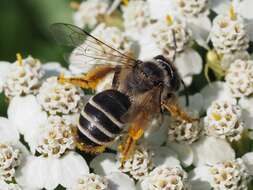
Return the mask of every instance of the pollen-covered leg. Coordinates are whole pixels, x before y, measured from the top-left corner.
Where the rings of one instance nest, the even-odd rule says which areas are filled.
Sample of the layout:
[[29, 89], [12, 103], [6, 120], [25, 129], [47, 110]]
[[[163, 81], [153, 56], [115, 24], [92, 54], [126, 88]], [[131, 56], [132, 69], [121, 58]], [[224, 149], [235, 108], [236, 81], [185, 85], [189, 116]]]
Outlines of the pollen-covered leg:
[[75, 140], [74, 139], [75, 145], [75, 147], [78, 149], [87, 153], [94, 154], [98, 154], [104, 152], [106, 148], [106, 146], [98, 145], [100, 146], [91, 146], [86, 144], [79, 138], [78, 134], [78, 130], [77, 128], [73, 128], [72, 130], [72, 134]]
[[178, 104], [170, 102], [162, 102], [162, 104], [163, 108], [164, 108], [169, 112], [170, 112], [172, 117], [177, 118], [181, 120], [183, 120], [190, 123], [194, 122], [199, 121], [199, 118], [193, 118], [188, 115], [185, 111], [180, 108]]
[[76, 77], [66, 77], [62, 74], [58, 77], [58, 81], [61, 83], [70, 83], [76, 86], [78, 86], [85, 89], [95, 89], [99, 82], [108, 74], [113, 71], [114, 71], [114, 67], [112, 66], [105, 65], [101, 66], [98, 66], [93, 69], [90, 70], [87, 74]]
[[106, 148], [105, 146], [94, 146], [96, 147], [89, 146], [82, 142], [76, 141], [75, 144], [78, 149], [87, 153], [94, 154], [98, 154], [104, 152]]
[[130, 128], [128, 134], [128, 135], [125, 141], [124, 140], [124, 144], [119, 145], [119, 151], [120, 151], [122, 155], [121, 162], [123, 162], [129, 158], [133, 153], [134, 152], [137, 140], [141, 138], [144, 133], [144, 129], [139, 125], [137, 124], [133, 124]]

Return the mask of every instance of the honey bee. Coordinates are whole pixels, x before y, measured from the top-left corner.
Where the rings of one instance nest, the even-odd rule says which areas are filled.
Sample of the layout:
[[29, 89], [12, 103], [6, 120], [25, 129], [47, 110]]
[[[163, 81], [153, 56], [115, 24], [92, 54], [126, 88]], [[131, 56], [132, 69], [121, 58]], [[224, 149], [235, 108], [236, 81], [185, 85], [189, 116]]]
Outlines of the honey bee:
[[[153, 119], [160, 116], [162, 112], [169, 112], [171, 116], [185, 121], [192, 122], [197, 118], [191, 118], [178, 106], [176, 93], [180, 88], [182, 81], [173, 63], [161, 55], [159, 55], [150, 60], [144, 61], [138, 60], [129, 55], [124, 54], [93, 36], [87, 32], [73, 25], [61, 23], [56, 23], [51, 26], [51, 30], [55, 38], [60, 44], [69, 46], [76, 47], [75, 56], [90, 58], [90, 61], [99, 60], [106, 63], [98, 65], [82, 76], [74, 77], [65, 77], [62, 75], [58, 77], [59, 82], [63, 83], [65, 82], [74, 84], [82, 88], [88, 88], [95, 89], [98, 83], [108, 74], [113, 71], [114, 75], [111, 89], [103, 91], [91, 97], [84, 107], [80, 114], [78, 127], [76, 131], [77, 147], [81, 150], [90, 153], [99, 153], [104, 151], [106, 147], [114, 141], [124, 131], [128, 131], [127, 136], [124, 143], [119, 146], [119, 150], [121, 151], [123, 160], [127, 159], [133, 152], [136, 142], [141, 138]], [[91, 62], [85, 62], [82, 64], [88, 64]]]

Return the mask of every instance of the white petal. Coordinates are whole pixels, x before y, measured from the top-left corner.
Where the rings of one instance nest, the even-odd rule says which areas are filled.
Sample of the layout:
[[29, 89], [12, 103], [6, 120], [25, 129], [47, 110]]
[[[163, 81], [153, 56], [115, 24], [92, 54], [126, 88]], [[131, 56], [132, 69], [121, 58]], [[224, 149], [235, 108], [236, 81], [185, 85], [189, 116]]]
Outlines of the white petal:
[[154, 121], [152, 124], [147, 130], [144, 135], [144, 142], [145, 142], [151, 146], [159, 146], [163, 144], [166, 140], [168, 135], [167, 134], [168, 127], [169, 123], [169, 117], [165, 116], [163, 117], [163, 121], [155, 120]]
[[206, 16], [201, 16], [199, 17], [193, 17], [192, 19], [188, 20], [188, 25], [192, 32], [192, 35], [193, 37], [199, 45], [207, 49], [208, 49], [208, 43], [207, 45], [208, 38], [212, 25], [210, 19]]
[[89, 172], [89, 168], [87, 163], [82, 156], [81, 156], [77, 153], [73, 152], [69, 152], [61, 158], [59, 159], [60, 163], [60, 168], [58, 171], [59, 180], [59, 184], [60, 184], [65, 187], [73, 187], [73, 186], [79, 178], [83, 175], [87, 175]]
[[59, 167], [59, 161], [56, 159], [49, 159], [47, 158], [30, 156], [29, 158], [28, 156], [26, 162], [22, 165], [21, 169], [18, 170], [18, 174], [19, 174], [16, 178], [17, 182], [22, 186], [27, 187], [24, 189], [29, 188], [42, 188], [53, 189], [58, 186], [59, 182], [58, 177], [58, 173], [56, 172]]
[[127, 175], [120, 172], [113, 172], [115, 173], [111, 173], [111, 174], [106, 176], [106, 177], [109, 181], [109, 189], [112, 190], [134, 190], [136, 189], [135, 184], [133, 179], [132, 179]]
[[[196, 94], [189, 96], [189, 104], [188, 106], [190, 110], [201, 112], [203, 109], [204, 101], [204, 97], [201, 95], [203, 94], [197, 93]], [[181, 105], [184, 107], [186, 106], [186, 100], [185, 96], [180, 96], [179, 100]]]
[[194, 157], [193, 164], [196, 166], [207, 164], [215, 164], [218, 162], [235, 159], [235, 153], [228, 142], [226, 140], [220, 139], [214, 137], [210, 137], [204, 136], [199, 140], [195, 143], [193, 143], [192, 150], [193, 148]]
[[244, 155], [242, 157], [243, 160], [250, 175], [253, 175], [253, 152], [248, 152], [250, 153], [247, 153]]
[[160, 0], [148, 0], [149, 6], [150, 8], [151, 18], [156, 19], [165, 19], [168, 14], [172, 14], [173, 6], [173, 5], [172, 1]]
[[30, 96], [20, 97], [14, 97], [11, 101], [8, 110], [8, 116], [9, 120], [13, 122], [17, 127], [18, 131], [22, 134], [25, 134], [26, 132], [31, 130], [34, 126], [30, 125], [32, 124], [30, 123], [35, 124], [35, 120], [41, 120], [40, 116], [41, 118], [42, 116], [44, 120], [45, 119], [46, 113], [42, 114], [41, 106], [38, 103], [34, 95], [28, 95]]
[[9, 71], [10, 67], [11, 64], [8, 62], [4, 61], [0, 61], [0, 93], [2, 92], [4, 83], [5, 83], [5, 79]]
[[234, 5], [236, 9], [237, 12], [245, 18], [248, 19], [253, 19], [253, 11], [252, 13], [253, 1], [251, 0], [234, 0], [235, 5], [234, 3]]
[[211, 0], [210, 2], [210, 6], [212, 9], [213, 10], [218, 14], [226, 14], [228, 12], [231, 5], [231, 4], [230, 0]]
[[156, 147], [158, 148], [154, 148], [154, 160], [153, 158], [154, 164], [155, 166], [166, 165], [172, 167], [176, 167], [176, 166], [180, 167], [180, 162], [177, 157], [177, 154], [169, 148], [167, 147]]
[[47, 116], [46, 112], [42, 111], [40, 106], [37, 102], [35, 97], [32, 95], [28, 95], [30, 96], [22, 97], [14, 97], [11, 101], [8, 110], [8, 117], [10, 121], [14, 123], [20, 133], [24, 135], [25, 140], [29, 145], [33, 153], [35, 152], [35, 148], [39, 139], [40, 134], [41, 134], [44, 129], [45, 125], [44, 125], [47, 121]]
[[242, 115], [242, 119], [245, 123], [245, 127], [248, 128], [253, 129], [253, 106], [252, 108], [253, 102], [253, 98], [242, 98], [239, 100], [239, 104], [243, 110]]
[[117, 166], [116, 154], [110, 153], [103, 153], [97, 156], [91, 161], [90, 166], [90, 167], [95, 170], [93, 171], [97, 174], [102, 175], [107, 175], [113, 172], [119, 172], [119, 170]]
[[66, 75], [68, 72], [67, 73], [67, 69], [63, 68], [58, 62], [49, 62], [47, 63], [42, 65], [42, 67], [45, 71], [45, 75], [44, 78], [48, 78], [52, 76], [57, 76], [63, 73], [64, 74]]
[[189, 173], [189, 177], [191, 182], [192, 188], [192, 189], [197, 190], [210, 190], [211, 188], [211, 186], [209, 182], [211, 181], [211, 177], [213, 177], [209, 174], [208, 167], [206, 166], [199, 166]]
[[218, 81], [220, 82], [215, 82], [211, 83], [204, 87], [201, 91], [201, 93], [204, 98], [204, 109], [206, 109], [210, 106], [213, 101], [218, 100], [229, 100], [234, 101], [234, 99], [232, 97], [231, 93], [229, 89], [224, 82], [222, 82]]
[[180, 161], [182, 162], [183, 166], [187, 167], [191, 165], [193, 162], [193, 152], [191, 147], [190, 146], [190, 145], [179, 144], [177, 143], [170, 143], [172, 142], [168, 143], [168, 145], [172, 150], [176, 152], [178, 156]]
[[162, 50], [158, 47], [153, 39], [152, 40], [151, 33], [153, 25], [150, 26], [145, 28], [145, 29], [140, 37], [139, 41], [140, 49], [139, 59], [142, 60], [147, 60], [153, 58], [155, 56], [162, 54]]
[[190, 86], [192, 82], [193, 79], [192, 76], [185, 76], [182, 78], [186, 86]]
[[184, 77], [191, 76], [195, 74], [199, 74], [202, 70], [202, 59], [198, 53], [194, 50], [189, 48], [182, 53], [178, 55], [175, 61], [175, 65], [177, 68], [181, 76]]
[[14, 144], [18, 142], [19, 140], [19, 134], [16, 128], [13, 123], [9, 120], [5, 118], [1, 117], [0, 118], [0, 142], [3, 143], [12, 143], [10, 144], [14, 143]]

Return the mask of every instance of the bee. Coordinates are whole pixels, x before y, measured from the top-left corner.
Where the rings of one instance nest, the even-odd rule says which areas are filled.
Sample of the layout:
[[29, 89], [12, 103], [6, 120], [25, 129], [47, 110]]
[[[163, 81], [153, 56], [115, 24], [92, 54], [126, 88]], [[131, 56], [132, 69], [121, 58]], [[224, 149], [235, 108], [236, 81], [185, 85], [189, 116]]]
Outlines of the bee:
[[75, 47], [74, 54], [80, 62], [85, 57], [91, 60], [82, 64], [89, 64], [98, 60], [106, 64], [99, 64], [87, 73], [80, 76], [72, 77], [65, 77], [62, 75], [58, 77], [59, 82], [63, 83], [65, 82], [73, 84], [82, 88], [88, 88], [95, 89], [98, 83], [108, 74], [113, 71], [114, 75], [111, 89], [103, 91], [91, 97], [82, 110], [79, 117], [79, 124], [76, 132], [77, 146], [79, 149], [89, 153], [100, 153], [120, 135], [127, 130], [127, 135], [124, 142], [119, 147], [123, 160], [127, 159], [133, 153], [136, 143], [143, 135], [152, 120], [160, 116], [162, 112], [169, 112], [173, 117], [190, 122], [198, 120], [190, 117], [178, 106], [176, 93], [180, 88], [182, 81], [174, 64], [163, 56], [159, 55], [147, 61], [138, 60], [129, 55], [122, 53], [116, 49], [98, 39], [87, 32], [73, 25], [62, 23], [56, 23], [51, 26], [51, 30], [56, 41], [63, 45]]

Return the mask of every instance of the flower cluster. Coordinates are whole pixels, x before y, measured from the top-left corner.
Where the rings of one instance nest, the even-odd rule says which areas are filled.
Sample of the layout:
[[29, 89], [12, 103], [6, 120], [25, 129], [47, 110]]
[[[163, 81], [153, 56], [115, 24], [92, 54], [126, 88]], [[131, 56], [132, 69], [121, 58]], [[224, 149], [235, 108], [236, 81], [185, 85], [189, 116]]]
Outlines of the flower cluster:
[[11, 181], [14, 176], [15, 172], [15, 168], [20, 165], [20, 151], [17, 149], [13, 149], [13, 147], [4, 144], [0, 144], [0, 175], [4, 180]]
[[[0, 117], [0, 189], [9, 190], [58, 189], [77, 190], [235, 190], [252, 189], [253, 161], [252, 142], [253, 136], [253, 70], [252, 47], [253, 15], [251, 9], [253, 1], [249, 0], [216, 1], [198, 0], [113, 0], [86, 0], [79, 3], [71, 2], [70, 6], [74, 9], [73, 20], [75, 25], [90, 32], [91, 36], [81, 36], [82, 31], [76, 27], [79, 33], [75, 36], [74, 26], [67, 25], [73, 30], [70, 43], [75, 46], [69, 57], [70, 64], [65, 69], [60, 63], [52, 62], [45, 63], [31, 56], [24, 58], [18, 53], [15, 63], [0, 61], [0, 91], [6, 102], [7, 108], [5, 117]], [[81, 121], [79, 116], [91, 95], [110, 89], [114, 85], [119, 86], [118, 91], [127, 92], [121, 80], [130, 72], [137, 72], [131, 68], [133, 60], [150, 61], [157, 55], [163, 55], [177, 70], [185, 89], [181, 88], [177, 92], [161, 89], [160, 93], [162, 97], [177, 97], [165, 105], [165, 101], [161, 102], [158, 117], [151, 118], [147, 124], [135, 125], [136, 119], [126, 124], [122, 133], [117, 136], [113, 142], [106, 144], [105, 152], [95, 155], [91, 155], [78, 149], [77, 131]], [[93, 73], [107, 65], [114, 67], [107, 75], [97, 76]], [[139, 103], [144, 98], [135, 98], [146, 89], [129, 92], [131, 101]], [[92, 83], [92, 90], [83, 90], [73, 84], [84, 84]], [[168, 80], [174, 80], [170, 65], [163, 74], [170, 73]], [[110, 117], [109, 113], [94, 103], [94, 107]], [[97, 125], [102, 125], [95, 116], [88, 119]], [[102, 126], [89, 125], [89, 130], [95, 129], [102, 130]], [[158, 87], [171, 87], [174, 81]], [[145, 109], [141, 107], [136, 112], [136, 117]], [[133, 74], [135, 80], [142, 83], [140, 79]], [[145, 68], [151, 73], [157, 70]], [[128, 72], [118, 72], [123, 68]], [[135, 132], [135, 127], [142, 127]], [[70, 80], [71, 76], [79, 76]], [[113, 80], [118, 77], [119, 81]]]
[[246, 167], [241, 159], [237, 159], [239, 160], [231, 161], [227, 161], [219, 163], [213, 166], [212, 167], [211, 165], [209, 170], [212, 176], [212, 186], [216, 189], [238, 189], [240, 190], [247, 189], [247, 183], [249, 179], [249, 176], [246, 170]]
[[207, 112], [207, 116], [204, 119], [205, 127], [207, 135], [211, 135], [222, 138], [228, 138], [229, 141], [239, 140], [243, 131], [244, 127], [243, 123], [240, 121], [241, 115], [241, 108], [233, 103], [226, 101], [216, 101], [212, 103], [212, 105], [208, 108]]

